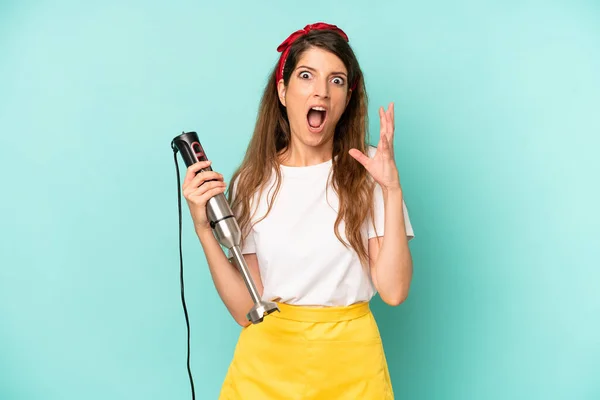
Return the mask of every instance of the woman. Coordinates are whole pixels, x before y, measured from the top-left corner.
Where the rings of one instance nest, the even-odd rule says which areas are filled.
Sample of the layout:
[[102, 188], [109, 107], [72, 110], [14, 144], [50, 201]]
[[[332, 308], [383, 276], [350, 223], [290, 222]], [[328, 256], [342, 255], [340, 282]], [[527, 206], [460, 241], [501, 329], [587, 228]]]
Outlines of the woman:
[[381, 128], [377, 149], [366, 144], [367, 100], [362, 73], [345, 33], [333, 25], [317, 23], [295, 32], [277, 48], [282, 53], [264, 91], [254, 133], [242, 164], [233, 175], [229, 200], [244, 234], [242, 251], [262, 298], [278, 303], [280, 311], [267, 316], [262, 323], [250, 325], [245, 316], [253, 304], [239, 272], [228, 260], [215, 238], [207, 221], [205, 206], [208, 198], [225, 191], [226, 185], [221, 174], [213, 171], [195, 174], [210, 162], [189, 166], [183, 185], [183, 190], [217, 290], [232, 316], [243, 328], [221, 392], [221, 399], [321, 399], [382, 400], [394, 397], [377, 324], [369, 308], [369, 301], [377, 291], [385, 303], [396, 306], [407, 298], [412, 275], [412, 260], [407, 241], [413, 236], [393, 155], [394, 114], [393, 103], [386, 111], [379, 109]]

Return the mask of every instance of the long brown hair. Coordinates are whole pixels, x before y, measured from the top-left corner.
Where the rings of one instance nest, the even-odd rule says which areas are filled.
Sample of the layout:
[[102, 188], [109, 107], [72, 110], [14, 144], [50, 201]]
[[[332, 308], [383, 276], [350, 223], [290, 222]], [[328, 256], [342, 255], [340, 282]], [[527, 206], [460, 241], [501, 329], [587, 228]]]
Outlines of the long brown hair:
[[[302, 54], [311, 47], [321, 48], [338, 56], [346, 66], [348, 73], [348, 85], [355, 85], [349, 102], [336, 127], [333, 140], [332, 169], [332, 185], [339, 198], [339, 213], [333, 228], [336, 236], [344, 245], [348, 246], [339, 233], [339, 223], [345, 221], [345, 236], [363, 264], [368, 261], [368, 250], [364, 244], [361, 234], [361, 228], [367, 216], [373, 217], [373, 183], [364, 167], [347, 153], [353, 147], [365, 153], [368, 147], [367, 98], [363, 75], [354, 52], [346, 41], [338, 34], [328, 30], [312, 31], [295, 41], [290, 50], [283, 73], [284, 84], [288, 85], [291, 74]], [[253, 135], [242, 163], [232, 176], [231, 181], [235, 186], [235, 198], [231, 189], [228, 193], [228, 199], [239, 223], [245, 238], [250, 229], [252, 219], [251, 200], [258, 191], [261, 195], [274, 170], [276, 176], [276, 183], [268, 200], [268, 209], [262, 220], [270, 211], [275, 197], [280, 188], [281, 174], [279, 167], [279, 154], [289, 146], [291, 134], [285, 107], [281, 104], [278, 97], [275, 66], [270, 75], [262, 97]]]

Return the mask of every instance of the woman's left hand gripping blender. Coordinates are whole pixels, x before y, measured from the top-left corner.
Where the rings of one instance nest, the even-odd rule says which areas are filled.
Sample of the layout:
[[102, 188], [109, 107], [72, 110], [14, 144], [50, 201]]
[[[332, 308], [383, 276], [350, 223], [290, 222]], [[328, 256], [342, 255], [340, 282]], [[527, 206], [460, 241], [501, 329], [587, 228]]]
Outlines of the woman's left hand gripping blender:
[[[240, 248], [241, 238], [241, 230], [224, 194], [220, 193], [210, 199], [207, 203], [207, 216], [216, 238], [220, 244], [230, 250], [233, 256], [233, 261], [241, 273], [254, 304], [247, 314], [248, 320], [255, 324], [263, 321], [264, 316], [279, 310], [275, 303], [262, 300], [257, 290]], [[197, 162], [208, 160], [196, 132], [185, 132], [173, 139], [171, 145], [174, 151], [179, 151], [187, 167]], [[210, 166], [200, 171], [212, 170]]]

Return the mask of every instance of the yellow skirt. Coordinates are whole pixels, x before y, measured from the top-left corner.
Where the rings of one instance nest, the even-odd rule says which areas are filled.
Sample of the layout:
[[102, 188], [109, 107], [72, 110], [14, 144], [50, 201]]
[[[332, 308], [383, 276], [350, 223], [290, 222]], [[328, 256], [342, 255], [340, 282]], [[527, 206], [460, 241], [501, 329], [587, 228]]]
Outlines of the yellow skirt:
[[305, 307], [278, 303], [280, 311], [266, 316], [262, 323], [248, 326], [242, 329], [233, 357], [222, 387], [219, 400], [273, 400], [277, 399], [320, 400], [389, 400], [394, 398], [386, 360], [378, 327], [369, 307], [369, 303], [361, 303], [345, 307]]

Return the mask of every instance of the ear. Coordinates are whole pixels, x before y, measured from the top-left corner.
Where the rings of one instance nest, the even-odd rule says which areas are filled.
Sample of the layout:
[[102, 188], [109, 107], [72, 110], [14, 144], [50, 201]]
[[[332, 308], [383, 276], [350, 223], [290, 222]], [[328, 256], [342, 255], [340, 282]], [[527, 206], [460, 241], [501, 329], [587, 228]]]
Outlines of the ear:
[[286, 106], [286, 101], [285, 97], [286, 91], [286, 87], [283, 79], [280, 79], [277, 85], [277, 87], [279, 99], [281, 103], [285, 108]]
[[345, 107], [347, 107], [349, 103], [352, 96], [353, 91], [350, 89], [349, 88], [346, 102]]

